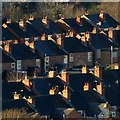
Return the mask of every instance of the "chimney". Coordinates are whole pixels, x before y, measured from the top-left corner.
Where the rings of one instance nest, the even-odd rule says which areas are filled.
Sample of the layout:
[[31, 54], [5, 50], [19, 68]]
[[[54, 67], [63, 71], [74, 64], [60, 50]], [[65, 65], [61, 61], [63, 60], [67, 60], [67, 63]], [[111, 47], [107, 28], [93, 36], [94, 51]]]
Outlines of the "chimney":
[[56, 71], [52, 70], [48, 72], [50, 73], [48, 74], [49, 78], [52, 78], [56, 76]]
[[120, 25], [117, 25], [116, 30], [120, 30]]
[[11, 52], [10, 45], [10, 43], [8, 42], [4, 44], [4, 50], [9, 53]]
[[113, 38], [114, 37], [113, 34], [113, 28], [109, 28], [108, 31], [108, 36], [109, 38]]
[[33, 103], [33, 99], [29, 96], [27, 100], [31, 105]]
[[67, 72], [63, 71], [62, 70], [61, 77], [61, 78], [64, 82], [69, 83], [69, 74]]
[[42, 34], [41, 40], [46, 40], [46, 34], [44, 34], [46, 33]]
[[86, 41], [89, 41], [90, 35], [90, 33], [88, 32], [85, 33]]
[[63, 44], [63, 41], [61, 35], [58, 35], [57, 38], [57, 44], [61, 46], [65, 46]]
[[11, 18], [7, 19], [6, 23], [9, 24], [11, 23], [11, 19], [9, 19]]
[[102, 10], [99, 15], [99, 18], [103, 20], [105, 20], [105, 15], [103, 10]]
[[97, 66], [94, 67], [94, 75], [99, 78], [102, 78], [102, 68], [101, 67], [97, 65]]
[[19, 26], [24, 30], [26, 29], [25, 25], [25, 21], [21, 19], [19, 22]]
[[21, 94], [17, 94], [17, 92], [15, 92], [14, 95], [14, 100], [19, 99], [23, 98], [22, 97]]
[[104, 95], [104, 91], [103, 84], [101, 81], [98, 86], [97, 84], [97, 92], [103, 95]]
[[33, 50], [35, 50], [34, 43], [34, 41], [30, 41], [32, 42], [29, 42], [29, 47]]
[[83, 88], [85, 92], [86, 91], [89, 90], [89, 83], [85, 83]]
[[86, 38], [87, 37], [83, 36], [81, 37], [81, 41], [86, 42]]
[[82, 68], [82, 73], [87, 73], [87, 65], [84, 65]]
[[76, 22], [81, 23], [81, 19], [78, 15], [76, 18]]
[[93, 29], [92, 33], [96, 34], [97, 32], [97, 28], [93, 28]]
[[34, 20], [34, 16], [32, 15], [31, 14], [29, 20]]
[[48, 20], [46, 19], [48, 19], [46, 15], [44, 18], [43, 16], [42, 23], [46, 25], [48, 24]]

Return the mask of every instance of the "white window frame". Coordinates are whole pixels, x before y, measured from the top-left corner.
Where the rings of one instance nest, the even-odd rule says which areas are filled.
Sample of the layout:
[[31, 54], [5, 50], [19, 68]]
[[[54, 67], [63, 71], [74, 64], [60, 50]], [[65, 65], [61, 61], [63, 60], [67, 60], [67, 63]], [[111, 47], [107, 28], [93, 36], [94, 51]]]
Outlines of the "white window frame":
[[34, 37], [34, 41], [37, 41], [38, 39], [38, 37]]
[[73, 53], [70, 53], [69, 56], [69, 62], [73, 62], [74, 60]]
[[118, 51], [113, 51], [113, 58], [117, 58], [119, 56]]
[[88, 52], [88, 62], [92, 62], [92, 52]]
[[21, 65], [21, 60], [17, 60], [17, 70], [21, 70], [22, 66]]
[[97, 58], [101, 58], [101, 50], [99, 49], [97, 49]]
[[64, 63], [67, 64], [68, 62], [68, 56], [66, 55], [64, 55]]
[[40, 59], [36, 59], [36, 66], [40, 67]]

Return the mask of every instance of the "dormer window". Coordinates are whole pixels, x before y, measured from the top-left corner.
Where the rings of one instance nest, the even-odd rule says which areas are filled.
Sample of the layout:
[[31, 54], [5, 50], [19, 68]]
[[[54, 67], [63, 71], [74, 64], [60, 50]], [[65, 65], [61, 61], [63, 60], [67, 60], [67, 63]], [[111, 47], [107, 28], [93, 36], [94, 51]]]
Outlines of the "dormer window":
[[100, 25], [102, 24], [100, 20], [97, 24], [98, 26], [102, 26]]

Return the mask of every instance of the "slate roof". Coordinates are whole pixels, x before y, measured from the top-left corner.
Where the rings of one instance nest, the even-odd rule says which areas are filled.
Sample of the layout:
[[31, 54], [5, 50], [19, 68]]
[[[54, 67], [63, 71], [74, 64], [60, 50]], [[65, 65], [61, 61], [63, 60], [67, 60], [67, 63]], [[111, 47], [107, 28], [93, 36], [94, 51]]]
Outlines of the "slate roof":
[[99, 33], [97, 34], [90, 34], [90, 43], [95, 49], [99, 49], [110, 48], [111, 46], [116, 47], [118, 47], [118, 44], [111, 40], [105, 35], [103, 33]]
[[23, 43], [19, 43], [17, 44], [12, 44], [10, 45], [11, 49], [11, 55], [17, 60], [24, 60], [35, 59], [39, 59], [40, 58], [36, 53], [32, 52], [31, 48], [30, 48]]
[[105, 103], [106, 102], [102, 96], [98, 95], [100, 94], [93, 90], [87, 90], [89, 91], [74, 92], [71, 93], [71, 104], [76, 108], [74, 109], [80, 110], [84, 110], [86, 113], [86, 115], [92, 117], [96, 114], [96, 115], [100, 114], [101, 110], [100, 110], [99, 106], [101, 103]]
[[109, 87], [106, 87], [105, 90], [105, 97], [108, 102], [111, 106], [120, 106], [120, 86], [113, 86]]
[[49, 94], [49, 90], [53, 88], [52, 87], [58, 86], [59, 90], [57, 91], [61, 91], [61, 93], [64, 88], [64, 84], [60, 78], [47, 78], [43, 77], [45, 78], [40, 78], [30, 79], [30, 80], [33, 84], [33, 91], [35, 91], [41, 95], [48, 95]]
[[113, 31], [114, 33], [114, 37], [116, 38], [114, 38], [116, 42], [120, 45], [120, 30], [115, 30]]
[[43, 55], [47, 54], [45, 55], [49, 56], [56, 56], [63, 55], [67, 55], [65, 51], [59, 48], [57, 44], [56, 44], [51, 40], [47, 40], [43, 41], [35, 42], [35, 49], [40, 53]]
[[24, 109], [28, 112], [35, 112], [34, 109], [31, 108], [29, 104], [28, 104], [26, 100], [22, 99], [18, 99], [18, 100], [4, 101], [2, 103], [2, 110], [4, 110], [8, 109], [6, 110], [11, 109], [20, 109], [18, 110]]
[[2, 27], [2, 41], [11, 40], [15, 40], [19, 38], [17, 37], [12, 33], [11, 32], [9, 29]]
[[108, 85], [112, 86], [116, 86], [117, 85], [116, 81], [118, 81], [120, 84], [120, 69], [115, 69], [117, 70], [109, 70], [103, 71], [103, 72], [102, 76], [104, 84], [108, 86]]
[[95, 25], [100, 21], [101, 22], [101, 26], [98, 27], [102, 28], [106, 28], [115, 27], [113, 28], [117, 27], [118, 23], [119, 25], [120, 23], [119, 23], [108, 14], [105, 13], [105, 21], [104, 21], [99, 18], [99, 14], [94, 14], [86, 15], [86, 17], [90, 19]]
[[51, 35], [57, 33], [55, 34], [60, 34], [61, 33], [58, 27], [55, 22], [49, 19], [48, 20], [48, 26], [47, 26], [44, 24], [43, 24], [41, 19], [37, 19], [33, 20], [29, 20], [29, 21], [34, 28], [41, 34], [45, 34], [44, 33], [47, 35]]
[[16, 35], [20, 38], [30, 38], [30, 35], [20, 27], [18, 23], [13, 23], [13, 22], [6, 25], [9, 27], [15, 34], [16, 32]]
[[28, 22], [25, 23], [26, 27], [26, 32], [30, 34], [30, 36], [35, 37], [41, 36], [41, 35], [38, 31], [33, 28], [35, 27], [31, 27], [33, 26]]
[[[34, 98], [32, 99], [34, 99], [35, 107], [35, 108], [38, 112], [39, 113], [41, 114], [39, 115], [44, 115], [55, 116], [57, 108], [71, 108], [71, 106], [66, 102], [65, 98], [64, 98], [60, 95], [45, 95], [47, 96], [42, 96]], [[58, 115], [57, 117], [59, 117]]]
[[69, 85], [74, 91], [78, 91], [78, 92], [84, 89], [83, 88], [83, 87], [85, 83], [90, 83], [92, 86], [91, 87], [95, 88], [96, 85], [95, 80], [96, 80], [98, 84], [99, 82], [95, 77], [94, 75], [90, 73], [83, 74], [79, 74], [75, 73], [77, 74], [70, 74], [69, 77]]
[[[4, 101], [13, 99], [13, 96], [14, 92], [20, 93], [22, 96], [30, 96], [37, 95], [33, 92], [28, 90], [22, 82], [11, 82], [7, 83], [2, 83], [2, 98]], [[24, 91], [21, 91], [22, 90]]]
[[11, 63], [15, 62], [15, 59], [8, 53], [4, 51], [4, 50], [0, 48], [0, 51], [2, 51], [2, 63]]
[[63, 21], [69, 25], [72, 29], [79, 33], [88, 31], [91, 32], [92, 32], [93, 28], [93, 27], [90, 23], [85, 20], [86, 19], [81, 18], [81, 23], [76, 22], [76, 18], [71, 18], [67, 19], [63, 19]]
[[83, 52], [88, 52], [93, 50], [89, 47], [90, 46], [85, 45], [80, 41], [82, 40], [80, 40], [75, 37], [67, 37], [62, 39], [64, 47], [65, 50], [69, 53]]

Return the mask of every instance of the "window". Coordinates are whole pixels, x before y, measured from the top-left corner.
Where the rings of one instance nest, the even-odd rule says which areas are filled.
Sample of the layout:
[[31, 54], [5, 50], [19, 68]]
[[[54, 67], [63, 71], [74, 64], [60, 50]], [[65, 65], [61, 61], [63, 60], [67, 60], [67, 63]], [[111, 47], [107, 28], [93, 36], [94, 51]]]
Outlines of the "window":
[[113, 58], [117, 58], [118, 56], [118, 51], [113, 51]]
[[21, 60], [17, 60], [17, 70], [21, 70]]
[[14, 69], [15, 69], [15, 63], [11, 63], [11, 68]]
[[40, 59], [36, 59], [36, 66], [40, 67]]
[[101, 58], [101, 50], [99, 49], [97, 49], [97, 58]]
[[48, 66], [49, 66], [49, 57], [47, 57], [49, 56], [45, 57], [45, 65]]
[[67, 64], [68, 60], [68, 59], [67, 55], [64, 55], [64, 63]]
[[69, 58], [69, 62], [73, 62], [73, 53], [70, 53]]
[[91, 62], [92, 60], [92, 52], [88, 52], [88, 62]]

